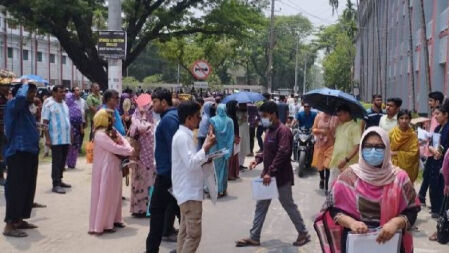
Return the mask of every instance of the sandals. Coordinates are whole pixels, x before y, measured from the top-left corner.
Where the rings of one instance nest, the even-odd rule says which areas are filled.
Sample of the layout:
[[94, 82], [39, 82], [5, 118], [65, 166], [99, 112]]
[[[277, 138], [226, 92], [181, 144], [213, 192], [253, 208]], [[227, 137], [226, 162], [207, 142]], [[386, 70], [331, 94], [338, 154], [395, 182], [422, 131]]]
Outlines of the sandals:
[[293, 246], [295, 246], [299, 247], [304, 245], [308, 243], [309, 241], [310, 243], [310, 235], [306, 233], [306, 234], [299, 235], [296, 241], [294, 243], [293, 241]]
[[11, 229], [13, 230], [5, 231], [4, 230], [3, 235], [10, 237], [16, 237], [18, 238], [23, 237], [27, 237], [28, 235], [28, 234], [24, 232], [17, 229]]
[[431, 241], [437, 241], [437, 233], [433, 233], [428, 239]]
[[241, 239], [235, 242], [236, 243], [236, 247], [240, 247], [255, 246], [260, 246], [260, 242], [258, 241], [253, 240], [250, 238], [243, 238], [245, 239]]
[[23, 221], [18, 224], [14, 225], [15, 229], [33, 229], [37, 228], [37, 226], [33, 224], [29, 223], [25, 221]]
[[45, 208], [48, 206], [41, 204], [37, 203], [33, 203], [32, 208]]
[[113, 228], [111, 229], [104, 229], [104, 233], [115, 233], [117, 230]]
[[124, 228], [127, 226], [123, 223], [119, 222], [120, 223], [114, 223], [114, 227], [119, 228]]

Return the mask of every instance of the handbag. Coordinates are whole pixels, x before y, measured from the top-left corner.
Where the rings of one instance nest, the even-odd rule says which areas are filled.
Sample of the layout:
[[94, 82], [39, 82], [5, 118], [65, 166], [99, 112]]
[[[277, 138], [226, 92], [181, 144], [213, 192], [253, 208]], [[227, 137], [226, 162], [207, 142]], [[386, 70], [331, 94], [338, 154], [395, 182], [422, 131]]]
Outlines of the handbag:
[[93, 163], [93, 155], [94, 145], [93, 141], [91, 141], [85, 144], [86, 158], [86, 162], [90, 164]]
[[441, 244], [445, 244], [449, 242], [449, 223], [448, 212], [447, 214], [449, 207], [449, 197], [445, 195], [443, 202], [443, 203], [437, 223], [437, 241]]

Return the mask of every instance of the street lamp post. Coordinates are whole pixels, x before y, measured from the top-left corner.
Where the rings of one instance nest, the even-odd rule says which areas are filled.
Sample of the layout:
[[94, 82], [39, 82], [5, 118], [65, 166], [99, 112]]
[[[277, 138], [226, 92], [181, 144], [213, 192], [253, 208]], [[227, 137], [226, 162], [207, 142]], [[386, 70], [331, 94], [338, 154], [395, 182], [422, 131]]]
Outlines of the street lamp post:
[[[108, 59], [108, 88], [117, 90], [120, 94], [122, 91], [122, 59]], [[113, 31], [121, 31], [122, 29], [121, 24], [122, 26], [121, 9], [121, 0], [108, 0], [108, 30]]]

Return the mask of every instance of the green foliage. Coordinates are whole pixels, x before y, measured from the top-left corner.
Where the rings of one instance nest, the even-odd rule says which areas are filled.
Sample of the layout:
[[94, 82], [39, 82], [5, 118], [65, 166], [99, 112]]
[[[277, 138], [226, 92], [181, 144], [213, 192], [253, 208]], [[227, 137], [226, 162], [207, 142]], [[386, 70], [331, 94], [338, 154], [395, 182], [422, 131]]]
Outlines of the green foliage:
[[[194, 34], [215, 35], [225, 34], [230, 37], [237, 37], [245, 36], [252, 28], [253, 19], [260, 14], [267, 1], [247, 0], [182, 0], [178, 1], [168, 0], [122, 0], [123, 29], [127, 32], [127, 56], [123, 63], [124, 73], [129, 65], [144, 51], [149, 42], [158, 40], [165, 41]], [[27, 27], [55, 36], [79, 70], [92, 81], [99, 82], [102, 87], [107, 87], [106, 62], [98, 56], [96, 47], [97, 41], [97, 35], [96, 30], [106, 28], [107, 9], [105, 0], [29, 0], [25, 1], [9, 0], [0, 0], [0, 5], [4, 6], [6, 11], [16, 20]]]
[[154, 75], [148, 76], [144, 78], [143, 83], [146, 84], [153, 84], [158, 83], [162, 81], [162, 75], [160, 74], [156, 74]]
[[356, 22], [357, 16], [353, 5], [350, 0], [347, 0], [346, 8], [339, 20], [336, 24], [321, 28], [317, 35], [318, 39], [313, 43], [317, 48], [325, 50], [326, 55], [323, 61], [324, 75], [324, 81], [326, 86], [339, 89], [350, 92], [353, 84], [352, 73], [356, 49], [353, 43], [357, 32], [357, 27]]

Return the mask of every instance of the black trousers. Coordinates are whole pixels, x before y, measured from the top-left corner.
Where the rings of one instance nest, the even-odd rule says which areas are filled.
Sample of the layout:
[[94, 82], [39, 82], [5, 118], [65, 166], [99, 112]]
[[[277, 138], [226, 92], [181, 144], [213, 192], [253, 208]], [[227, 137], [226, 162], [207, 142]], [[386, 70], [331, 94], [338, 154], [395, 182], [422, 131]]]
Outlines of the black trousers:
[[257, 129], [257, 139], [260, 150], [263, 151], [263, 141], [262, 136], [265, 130], [266, 129], [262, 126], [258, 126]]
[[429, 183], [429, 194], [431, 206], [431, 212], [434, 213], [438, 214], [440, 213], [443, 202], [444, 196], [444, 180], [443, 176], [440, 172], [440, 168], [436, 167], [432, 167], [430, 172]]
[[58, 186], [59, 186], [62, 180], [63, 176], [63, 172], [66, 162], [67, 155], [69, 146], [68, 144], [63, 144], [65, 145], [53, 145], [51, 146], [52, 154], [52, 175], [53, 187]]
[[7, 223], [16, 222], [20, 220], [30, 218], [33, 203], [35, 194], [38, 164], [38, 154], [34, 154], [27, 152], [17, 152], [15, 155], [8, 157], [7, 161], [8, 171], [8, 175], [5, 186], [6, 212], [4, 221]]
[[250, 153], [253, 153], [254, 148], [254, 144], [256, 132], [256, 127], [251, 127], [250, 125], [249, 129], [250, 141]]
[[166, 176], [157, 175], [156, 177], [153, 194], [151, 199], [150, 206], [151, 217], [150, 222], [150, 231], [147, 237], [146, 242], [146, 253], [155, 253], [159, 252], [159, 248], [161, 241], [163, 235], [167, 235], [172, 229], [175, 216], [179, 216], [180, 211], [175, 198], [168, 191], [172, 186], [171, 178]]

